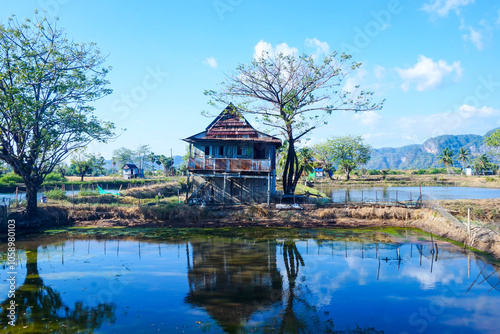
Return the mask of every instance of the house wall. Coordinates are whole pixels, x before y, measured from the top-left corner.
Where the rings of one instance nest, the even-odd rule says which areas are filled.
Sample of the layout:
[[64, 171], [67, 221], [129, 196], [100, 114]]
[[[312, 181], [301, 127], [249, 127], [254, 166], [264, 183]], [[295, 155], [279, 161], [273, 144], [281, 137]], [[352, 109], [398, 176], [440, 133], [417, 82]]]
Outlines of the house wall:
[[[196, 197], [202, 199], [207, 203], [267, 203], [268, 178], [258, 178], [230, 177], [226, 178], [226, 187], [224, 193], [224, 177], [211, 177], [202, 189], [198, 192]], [[194, 174], [193, 179], [193, 186], [192, 191], [194, 191], [206, 180], [202, 177]], [[274, 184], [275, 180], [271, 177], [271, 196], [274, 196]]]
[[194, 143], [192, 153], [194, 158], [234, 158], [257, 159], [268, 159], [274, 156], [274, 146], [264, 143], [213, 143], [208, 142], [204, 143]]

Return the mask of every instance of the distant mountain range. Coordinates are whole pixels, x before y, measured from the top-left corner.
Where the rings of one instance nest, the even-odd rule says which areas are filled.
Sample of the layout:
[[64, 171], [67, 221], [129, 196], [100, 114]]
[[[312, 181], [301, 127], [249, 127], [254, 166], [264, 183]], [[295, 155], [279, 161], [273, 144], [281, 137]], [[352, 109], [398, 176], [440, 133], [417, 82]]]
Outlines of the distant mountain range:
[[[492, 150], [484, 144], [484, 138], [489, 135], [497, 129], [493, 129], [483, 136], [470, 134], [466, 135], [443, 135], [428, 139], [422, 145], [409, 145], [397, 148], [387, 148], [373, 149], [370, 160], [364, 168], [371, 169], [416, 169], [432, 167], [443, 167], [443, 164], [438, 162], [438, 157], [442, 152], [444, 148], [448, 147], [455, 153], [454, 160], [459, 160], [457, 155], [460, 148], [464, 147], [470, 151], [472, 157], [483, 154], [487, 154], [491, 161], [498, 164], [499, 160], [497, 156], [492, 155]], [[454, 166], [461, 167], [460, 163], [456, 161]]]

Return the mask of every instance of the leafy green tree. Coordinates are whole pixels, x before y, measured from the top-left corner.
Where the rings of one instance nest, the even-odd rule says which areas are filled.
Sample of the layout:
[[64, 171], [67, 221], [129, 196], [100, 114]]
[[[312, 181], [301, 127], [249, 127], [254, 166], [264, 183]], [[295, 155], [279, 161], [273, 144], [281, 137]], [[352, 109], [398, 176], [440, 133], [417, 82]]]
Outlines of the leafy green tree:
[[466, 163], [469, 162], [470, 158], [470, 151], [467, 149], [463, 147], [462, 146], [459, 150], [458, 155], [458, 159], [461, 163], [463, 171], [465, 168]]
[[160, 163], [159, 158], [161, 156], [154, 154], [156, 153], [152, 152], [148, 154], [147, 158], [148, 160], [151, 164], [152, 170], [154, 174], [155, 169], [155, 165], [156, 163], [159, 167], [161, 165], [161, 161]]
[[307, 175], [313, 172], [314, 171], [313, 162], [314, 158], [313, 157], [313, 151], [309, 148], [305, 147], [297, 150], [297, 157], [301, 166], [303, 166], [303, 173]]
[[169, 174], [169, 172], [172, 172], [173, 164], [173, 160], [171, 157], [167, 157], [164, 155], [160, 155], [159, 158], [159, 160], [163, 166], [165, 176]]
[[26, 196], [27, 202], [26, 219], [35, 219], [37, 212], [37, 193], [41, 186], [46, 175], [52, 172], [55, 167], [75, 150], [86, 146], [94, 140], [105, 142], [113, 137], [114, 124], [97, 119], [93, 114], [94, 108], [89, 104], [111, 93], [105, 86], [109, 83], [105, 78], [109, 69], [102, 67], [105, 59], [94, 44], [76, 43], [66, 37], [65, 32], [36, 13], [34, 21], [27, 19], [21, 23], [16, 18], [9, 18], [6, 24], [0, 24], [0, 159], [6, 162], [13, 168], [14, 172], [22, 177], [26, 186]]
[[122, 147], [113, 151], [112, 155], [112, 159], [116, 166], [118, 164], [118, 168], [122, 168], [125, 164], [129, 163], [133, 163], [134, 161], [135, 154], [133, 150], [123, 147]]
[[63, 179], [64, 179], [67, 174], [68, 170], [68, 166], [64, 163], [60, 163], [56, 165], [55, 171], [60, 174]]
[[485, 138], [485, 142], [487, 146], [492, 147], [497, 155], [500, 154], [500, 129], [498, 129]]
[[85, 175], [92, 173], [99, 174], [103, 174], [104, 170], [105, 161], [103, 157], [95, 154], [87, 154], [82, 150], [78, 150], [73, 154], [73, 158], [71, 160], [71, 164], [73, 165], [77, 175], [81, 177], [81, 181], [83, 181]]
[[442, 154], [438, 156], [438, 162], [440, 162], [444, 164], [447, 170], [448, 174], [450, 174], [450, 168], [453, 164], [453, 160], [454, 152], [449, 148], [447, 147], [443, 149]]
[[337, 164], [339, 168], [343, 170], [346, 175], [346, 180], [350, 180], [350, 173], [360, 166], [367, 163], [370, 160], [371, 146], [365, 143], [361, 136], [342, 136], [329, 139], [324, 143], [315, 145], [313, 148], [316, 153], [320, 158], [322, 160], [333, 164]]
[[354, 91], [343, 91], [340, 87], [344, 86], [344, 79], [362, 65], [351, 60], [351, 55], [334, 53], [321, 57], [316, 57], [304, 54], [299, 56], [279, 54], [275, 55], [263, 54], [246, 65], [242, 64], [237, 67], [236, 71], [226, 76], [226, 81], [221, 83], [219, 91], [205, 91], [205, 95], [211, 97], [210, 104], [220, 103], [225, 106], [237, 101], [236, 111], [256, 115], [263, 125], [278, 131], [288, 143], [288, 150], [283, 170], [282, 182], [285, 194], [292, 194], [304, 168], [297, 157], [295, 144], [316, 128], [326, 123], [327, 117], [335, 111], [343, 110], [358, 111], [375, 110], [381, 108], [381, 103], [371, 103], [373, 93], [362, 91], [357, 85]]
[[483, 154], [477, 157], [472, 161], [474, 168], [478, 174], [480, 174], [489, 169], [490, 169], [490, 162], [486, 154]]

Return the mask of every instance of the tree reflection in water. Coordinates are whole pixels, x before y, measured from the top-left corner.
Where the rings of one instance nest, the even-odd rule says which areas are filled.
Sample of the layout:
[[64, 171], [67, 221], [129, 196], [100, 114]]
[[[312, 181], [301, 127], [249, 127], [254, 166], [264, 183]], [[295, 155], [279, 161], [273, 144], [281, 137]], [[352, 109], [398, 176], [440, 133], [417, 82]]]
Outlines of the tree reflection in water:
[[[317, 307], [311, 304], [311, 300], [307, 297], [310, 293], [306, 286], [301, 286], [299, 276], [300, 268], [305, 266], [304, 260], [298, 249], [295, 241], [287, 240], [280, 243], [273, 241], [264, 242], [218, 238], [207, 240], [198, 240], [186, 245], [188, 265], [189, 294], [185, 297], [186, 302], [205, 309], [226, 333], [254, 332], [277, 333], [340, 333], [334, 330], [334, 325], [327, 312], [320, 311]], [[284, 288], [284, 278], [279, 270], [277, 252], [281, 247], [288, 288]], [[273, 313], [269, 316], [260, 317], [258, 312]], [[378, 333], [369, 328], [368, 333]]]
[[[208, 241], [192, 241], [191, 246], [191, 256], [188, 251], [190, 246], [186, 245], [188, 253], [188, 271], [189, 292], [186, 298], [186, 302], [204, 308], [219, 325], [228, 333], [237, 333], [254, 313], [260, 309], [270, 306], [275, 300], [281, 300], [282, 284], [282, 277], [276, 266], [276, 242], [256, 242], [235, 240], [217, 239], [212, 238]], [[192, 265], [189, 260], [192, 256]]]
[[[17, 333], [91, 333], [102, 325], [106, 321], [115, 322], [115, 304], [101, 303], [94, 307], [87, 307], [81, 302], [76, 302], [73, 309], [71, 309], [63, 304], [60, 293], [45, 284], [40, 276], [38, 269], [38, 250], [35, 248], [26, 252], [27, 259], [26, 264], [26, 278], [22, 285], [17, 288], [15, 292], [16, 312], [17, 317], [15, 329]], [[7, 308], [10, 304], [10, 297], [1, 304], [1, 309], [0, 316], [2, 320], [7, 319], [8, 312]], [[2, 321], [2, 327], [3, 331], [12, 330], [13, 327]]]

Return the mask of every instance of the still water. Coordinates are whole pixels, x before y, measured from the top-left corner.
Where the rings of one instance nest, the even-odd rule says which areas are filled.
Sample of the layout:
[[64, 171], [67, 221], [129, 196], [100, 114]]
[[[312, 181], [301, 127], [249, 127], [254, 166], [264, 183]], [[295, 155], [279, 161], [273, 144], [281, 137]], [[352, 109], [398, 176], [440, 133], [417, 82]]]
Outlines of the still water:
[[335, 202], [343, 202], [347, 196], [347, 201], [363, 202], [388, 201], [413, 201], [418, 199], [421, 194], [436, 200], [474, 199], [489, 199], [500, 198], [500, 189], [492, 188], [466, 187], [435, 187], [430, 186], [426, 187], [351, 187], [345, 188], [317, 187]]
[[2, 258], [0, 294], [2, 302], [0, 331], [20, 333], [184, 333], [380, 333], [498, 333], [500, 322], [500, 291], [498, 266], [447, 242], [434, 240], [438, 251], [428, 236], [413, 230], [398, 229], [382, 230], [325, 230], [309, 231], [256, 229], [246, 232], [239, 230], [144, 230], [133, 236], [117, 236], [106, 230], [96, 238], [95, 234], [85, 236], [84, 230], [74, 230], [73, 234], [61, 234], [37, 237], [37, 241], [16, 242], [18, 256], [15, 297], [18, 317], [15, 329], [6, 324], [6, 307], [9, 303], [5, 244], [1, 244]]

